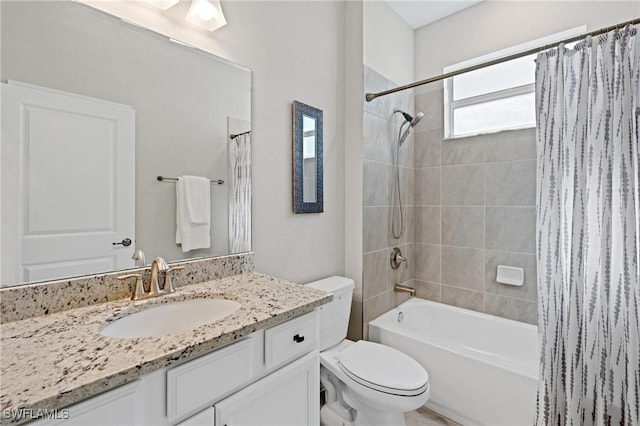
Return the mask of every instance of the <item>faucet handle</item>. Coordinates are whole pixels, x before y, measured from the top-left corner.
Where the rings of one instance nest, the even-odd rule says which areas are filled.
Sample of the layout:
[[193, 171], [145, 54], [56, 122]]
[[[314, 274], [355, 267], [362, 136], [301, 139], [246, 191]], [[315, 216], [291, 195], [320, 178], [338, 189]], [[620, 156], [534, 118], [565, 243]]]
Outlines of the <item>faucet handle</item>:
[[398, 247], [394, 247], [391, 254], [390, 258], [390, 262], [391, 268], [395, 270], [399, 268], [402, 262], [407, 262], [407, 258], [403, 256], [401, 251]]
[[172, 293], [176, 291], [174, 286], [172, 280], [171, 272], [185, 269], [184, 265], [180, 266], [175, 266], [171, 267], [165, 271], [165, 278], [164, 283], [163, 292]]
[[116, 277], [119, 280], [125, 280], [130, 278], [134, 278], [136, 279], [134, 292], [132, 296], [131, 300], [139, 300], [145, 298], [147, 294], [144, 287], [142, 279], [142, 274], [132, 273], [133, 274], [128, 274]]

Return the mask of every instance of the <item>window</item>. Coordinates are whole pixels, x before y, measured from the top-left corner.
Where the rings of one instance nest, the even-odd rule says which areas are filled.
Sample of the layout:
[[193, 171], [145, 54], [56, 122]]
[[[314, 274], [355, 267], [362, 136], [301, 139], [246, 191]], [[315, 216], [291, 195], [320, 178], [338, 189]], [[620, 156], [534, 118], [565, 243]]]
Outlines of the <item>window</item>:
[[[445, 138], [454, 138], [501, 131], [535, 127], [535, 54], [527, 56], [504, 62], [488, 67], [462, 74], [445, 80], [444, 110], [445, 114]], [[443, 72], [447, 73], [531, 49], [585, 33], [587, 26], [581, 26], [559, 33], [453, 65], [445, 68]]]

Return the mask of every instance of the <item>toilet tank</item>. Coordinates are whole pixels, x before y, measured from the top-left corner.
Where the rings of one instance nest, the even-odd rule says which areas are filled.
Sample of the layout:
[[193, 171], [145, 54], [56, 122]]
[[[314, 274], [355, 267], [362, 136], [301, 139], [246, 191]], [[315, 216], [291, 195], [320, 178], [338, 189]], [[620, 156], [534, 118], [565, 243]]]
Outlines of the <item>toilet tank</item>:
[[352, 295], [354, 286], [354, 281], [344, 277], [334, 276], [328, 278], [308, 283], [310, 287], [316, 288], [333, 294], [333, 300], [319, 308], [320, 320], [320, 350], [322, 351], [339, 343], [346, 338], [350, 315]]

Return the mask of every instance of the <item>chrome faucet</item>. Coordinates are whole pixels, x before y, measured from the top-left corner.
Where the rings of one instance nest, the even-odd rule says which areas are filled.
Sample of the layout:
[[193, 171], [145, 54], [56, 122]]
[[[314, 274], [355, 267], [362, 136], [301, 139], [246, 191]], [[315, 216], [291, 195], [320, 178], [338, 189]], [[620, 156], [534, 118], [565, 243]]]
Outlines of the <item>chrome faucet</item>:
[[161, 257], [156, 257], [153, 261], [151, 265], [150, 278], [149, 297], [155, 297], [161, 294], [161, 292], [158, 277], [159, 272], [165, 273], [170, 269], [165, 260]]
[[[120, 280], [124, 280], [130, 278], [136, 278], [134, 292], [131, 299], [135, 301], [156, 297], [161, 295], [175, 292], [171, 276], [171, 272], [184, 269], [186, 266], [178, 266], [170, 267], [162, 257], [156, 257], [151, 264], [149, 290], [146, 289], [142, 280], [142, 274], [138, 273], [128, 274], [116, 277]], [[162, 273], [164, 277], [161, 287], [159, 277]]]

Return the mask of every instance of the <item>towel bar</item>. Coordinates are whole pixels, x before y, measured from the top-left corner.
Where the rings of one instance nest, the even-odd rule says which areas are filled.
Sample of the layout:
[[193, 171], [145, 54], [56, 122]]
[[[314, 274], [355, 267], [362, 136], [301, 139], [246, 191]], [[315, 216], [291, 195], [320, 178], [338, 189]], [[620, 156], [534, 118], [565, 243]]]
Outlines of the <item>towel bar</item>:
[[[179, 179], [175, 178], [172, 178], [160, 176], [157, 176], [157, 180], [160, 181], [171, 181], [175, 182]], [[218, 180], [211, 180], [211, 183], [214, 184], [214, 183], [220, 185], [224, 184], [225, 181], [220, 179]]]

